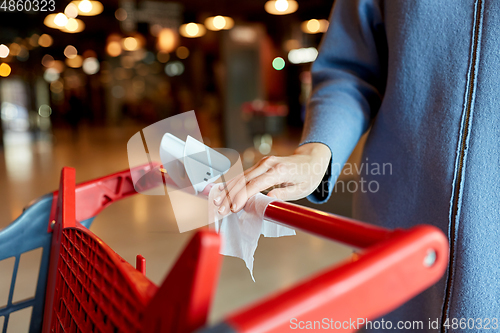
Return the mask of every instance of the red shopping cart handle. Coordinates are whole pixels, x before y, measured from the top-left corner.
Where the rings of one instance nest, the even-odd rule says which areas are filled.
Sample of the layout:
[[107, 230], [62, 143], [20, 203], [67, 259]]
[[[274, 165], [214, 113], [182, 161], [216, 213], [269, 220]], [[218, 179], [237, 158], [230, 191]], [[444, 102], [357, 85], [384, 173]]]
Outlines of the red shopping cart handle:
[[[62, 193], [65, 199], [55, 200], [52, 218], [57, 221], [52, 240], [52, 249], [46, 307], [55, 311], [46, 313], [48, 322], [57, 326], [59, 300], [54, 298], [55, 292], [61, 288], [61, 279], [57, 280], [56, 275], [65, 270], [59, 267], [66, 265], [78, 272], [80, 266], [71, 264], [61, 251], [61, 234], [67, 241], [75, 229], [84, 232], [94, 245], [105, 253], [111, 263], [122, 268], [114, 270], [124, 285], [120, 290], [132, 290], [132, 295], [138, 299], [136, 322], [142, 317], [141, 332], [183, 332], [201, 329], [205, 332], [281, 332], [291, 330], [291, 321], [313, 321], [332, 318], [340, 322], [361, 318], [374, 319], [396, 308], [433, 284], [444, 274], [448, 260], [448, 242], [443, 232], [432, 226], [424, 225], [405, 230], [401, 229], [391, 230], [286, 202], [274, 202], [268, 205], [265, 214], [266, 219], [340, 242], [361, 249], [356, 257], [335, 265], [285, 290], [270, 296], [230, 315], [221, 323], [211, 328], [204, 328], [216, 284], [220, 258], [218, 254], [219, 235], [206, 231], [197, 233], [161, 286], [157, 289], [150, 287], [152, 283], [142, 274], [133, 270], [106, 245], [77, 222], [93, 217], [101, 210], [114, 201], [136, 193], [130, 170], [74, 186], [74, 174], [66, 172], [69, 176], [55, 195]], [[159, 183], [154, 164], [131, 170], [142, 174], [141, 185], [144, 189], [160, 185], [165, 181], [170, 181], [167, 177]], [[109, 327], [112, 316], [101, 311], [96, 320], [102, 325]], [[71, 247], [63, 248], [68, 254], [71, 249], [75, 259], [84, 260], [86, 256], [77, 254], [82, 250]], [[76, 291], [70, 289], [62, 298], [73, 299]], [[355, 331], [350, 325], [344, 332]], [[119, 331], [130, 332], [122, 325]], [[74, 324], [68, 320], [68, 329]], [[88, 281], [93, 289], [93, 281]], [[106, 323], [103, 318], [109, 318]], [[140, 283], [141, 287], [133, 284]]]
[[274, 202], [269, 205], [265, 214], [268, 219], [363, 249], [354, 259], [349, 259], [312, 277], [282, 292], [273, 295], [227, 317], [223, 323], [206, 332], [223, 332], [229, 328], [237, 332], [288, 332], [293, 326], [293, 322], [321, 321], [325, 318], [331, 318], [340, 323], [355, 321], [360, 326], [353, 330], [352, 326], [343, 327], [342, 332], [351, 332], [363, 327], [362, 323], [357, 322], [358, 318], [371, 320], [391, 311], [429, 287], [439, 280], [447, 267], [448, 259], [448, 241], [444, 234], [436, 227], [425, 225], [417, 226], [407, 230], [398, 229], [393, 231], [285, 202]]

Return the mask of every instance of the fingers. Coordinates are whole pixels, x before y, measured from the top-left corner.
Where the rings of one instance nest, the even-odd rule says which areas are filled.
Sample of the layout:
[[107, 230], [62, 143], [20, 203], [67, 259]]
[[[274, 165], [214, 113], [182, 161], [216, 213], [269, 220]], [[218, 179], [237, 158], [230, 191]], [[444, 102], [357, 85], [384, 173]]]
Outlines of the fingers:
[[264, 158], [255, 166], [249, 169], [245, 172], [245, 174], [247, 181], [250, 181], [255, 178], [263, 174], [269, 170], [270, 169], [274, 167], [280, 162], [281, 158], [274, 156], [269, 156], [265, 158]]
[[[280, 164], [278, 163], [273, 168], [269, 169], [264, 173], [252, 179], [245, 183], [243, 182], [238, 182], [229, 192], [220, 207], [219, 213], [224, 215], [230, 211], [236, 212], [242, 209], [245, 205], [248, 199], [254, 195], [270, 187], [290, 181], [287, 176], [286, 172], [280, 171]], [[220, 212], [221, 209], [224, 212]]]
[[237, 207], [234, 206], [233, 199], [235, 194], [241, 192], [246, 193], [245, 188], [246, 184], [246, 180], [244, 176], [242, 176], [237, 179], [237, 181], [232, 183], [232, 186], [224, 188], [220, 194], [214, 200], [214, 204], [219, 206], [218, 212], [222, 215], [226, 215], [229, 213], [230, 209], [233, 210]]
[[237, 177], [235, 177], [230, 180], [226, 182], [225, 187], [223, 183], [219, 187], [220, 191], [224, 189], [224, 186], [229, 192], [233, 188], [234, 184], [240, 180], [240, 178], [244, 176], [248, 182], [249, 181], [267, 171], [279, 162], [279, 158], [274, 156], [269, 156], [262, 159], [256, 164], [250, 168], [245, 171], [244, 174]]
[[304, 191], [299, 187], [301, 186], [294, 185], [293, 186], [289, 186], [281, 188], [278, 188], [274, 189], [268, 193], [268, 196], [276, 198], [282, 200], [286, 201], [289, 200], [296, 200], [302, 198], [304, 195]]
[[[247, 199], [258, 192], [252, 191], [250, 194], [246, 188], [247, 182], [252, 182], [252, 180], [268, 171], [278, 163], [278, 158], [274, 156], [270, 156], [263, 159], [254, 166], [245, 171], [243, 175], [234, 178], [224, 184], [219, 184], [219, 190], [223, 191], [214, 200], [214, 204], [219, 207], [219, 214], [224, 215], [228, 214], [230, 210], [236, 212], [243, 208], [246, 203]], [[239, 199], [235, 202], [236, 197]], [[263, 190], [268, 187], [260, 189]]]

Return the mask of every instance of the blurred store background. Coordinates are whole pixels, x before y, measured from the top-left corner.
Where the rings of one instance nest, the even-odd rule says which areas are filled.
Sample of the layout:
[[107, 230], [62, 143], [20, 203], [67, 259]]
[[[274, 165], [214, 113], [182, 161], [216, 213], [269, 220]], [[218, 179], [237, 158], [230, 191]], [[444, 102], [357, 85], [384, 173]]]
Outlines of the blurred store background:
[[[8, 0], [0, 9], [0, 105], [1, 109], [0, 144], [0, 228], [5, 227], [20, 214], [28, 202], [56, 188], [61, 168], [66, 165], [76, 167], [77, 182], [94, 178], [127, 168], [126, 142], [138, 130], [162, 119], [195, 109], [205, 143], [213, 147], [227, 147], [240, 151], [246, 168], [268, 154], [282, 155], [291, 153], [299, 143], [307, 98], [311, 89], [310, 65], [316, 58], [321, 37], [328, 27], [328, 18], [333, 2], [321, 0], [294, 1], [280, 0], [230, 0], [138, 1], [48, 1], [46, 11], [34, 10], [40, 4], [34, 0], [24, 0], [11, 9]], [[290, 284], [349, 255], [350, 250], [314, 237], [300, 233], [295, 237], [261, 240], [256, 256], [255, 276], [258, 283], [253, 283], [242, 261], [226, 257], [212, 320], [216, 320], [229, 310]], [[158, 284], [191, 234], [168, 233], [162, 229], [162, 221], [172, 217], [165, 198], [137, 196], [107, 208], [94, 224], [93, 231], [128, 261], [133, 262], [136, 253], [141, 252], [148, 260], [148, 276]], [[350, 193], [335, 193], [329, 204], [315, 207], [327, 211], [350, 216]], [[310, 205], [305, 199], [299, 203]]]
[[[70, 128], [77, 137], [81, 126], [118, 126], [129, 123], [146, 124], [192, 109], [196, 110], [206, 139], [213, 146], [223, 145], [243, 151], [251, 145], [262, 155], [270, 154], [272, 138], [283, 135], [298, 136], [304, 115], [304, 104], [309, 94], [311, 82], [309, 68], [316, 57], [319, 42], [328, 25], [327, 17], [332, 5], [331, 1], [304, 1], [299, 4], [295, 1], [188, 1], [178, 2], [150, 1], [56, 1], [52, 12], [34, 12], [32, 0], [25, 0], [16, 11], [1, 8], [0, 59], [2, 122], [5, 134], [29, 132], [34, 140], [50, 140], [60, 128]], [[247, 160], [250, 165], [253, 154], [248, 151]]]

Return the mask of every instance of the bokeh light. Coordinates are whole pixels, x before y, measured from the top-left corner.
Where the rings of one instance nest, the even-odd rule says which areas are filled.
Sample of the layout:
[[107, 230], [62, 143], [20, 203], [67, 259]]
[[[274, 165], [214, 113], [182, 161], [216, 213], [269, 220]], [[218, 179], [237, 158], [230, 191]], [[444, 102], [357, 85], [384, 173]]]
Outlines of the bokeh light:
[[44, 72], [44, 76], [43, 76], [46, 81], [50, 83], [51, 82], [58, 80], [60, 76], [59, 72], [55, 69], [53, 68], [49, 68]]
[[227, 30], [231, 29], [234, 25], [234, 20], [230, 17], [223, 16], [219, 15], [212, 17], [208, 17], [205, 21], [205, 27], [210, 30], [215, 31], [223, 30]]
[[318, 20], [314, 19], [312, 19], [307, 22], [306, 26], [308, 30], [309, 31], [313, 33], [314, 33], [318, 32], [320, 28], [320, 24]]
[[168, 63], [165, 67], [165, 72], [168, 76], [172, 77], [181, 75], [184, 71], [184, 65], [179, 61], [175, 61]]
[[99, 62], [96, 58], [92, 57], [88, 58], [83, 61], [83, 71], [85, 74], [92, 75], [98, 72], [99, 70]]
[[16, 43], [11, 43], [9, 47], [10, 51], [10, 55], [15, 56], [17, 56], [19, 53], [21, 49], [20, 45]]
[[0, 58], [5, 58], [9, 55], [10, 51], [10, 50], [6, 45], [2, 44], [0, 44]]
[[89, 49], [85, 51], [84, 51], [82, 55], [84, 59], [91, 57], [92, 57], [96, 58], [97, 56], [96, 52], [90, 49]]
[[274, 6], [275, 4], [275, 9], [280, 12], [284, 12], [288, 9], [289, 5], [287, 0], [276, 0]]
[[[42, 117], [48, 117], [52, 114], [52, 110], [49, 105], [44, 104], [40, 106], [38, 110], [38, 114]], [[61, 83], [58, 81], [54, 82], [54, 83], [58, 82]], [[62, 84], [61, 85], [62, 87]]]
[[42, 61], [41, 62], [43, 66], [48, 68], [51, 67], [54, 61], [54, 59], [51, 55], [47, 54], [42, 57]]
[[120, 8], [115, 11], [115, 18], [120, 21], [123, 21], [127, 19], [128, 15], [126, 10], [122, 8]]
[[78, 55], [71, 59], [67, 58], [65, 62], [68, 67], [75, 68], [79, 68], [82, 66], [83, 60], [82, 56]]
[[43, 22], [47, 27], [55, 29], [59, 29], [61, 27], [57, 25], [56, 25], [54, 21], [54, 20], [57, 15], [58, 14], [53, 13], [51, 14], [49, 14], [45, 17]]
[[68, 18], [68, 23], [63, 27], [58, 30], [62, 30], [60, 31], [67, 33], [78, 33], [84, 30], [85, 29], [85, 25], [83, 21], [79, 19]]
[[67, 24], [66, 23], [65, 28], [72, 32], [76, 31], [78, 28], [78, 22], [77, 20], [73, 18], [69, 18]]
[[62, 92], [64, 87], [63, 82], [62, 84], [61, 80], [57, 80], [50, 83], [50, 91], [56, 94], [58, 94]]
[[176, 51], [176, 54], [179, 59], [186, 59], [189, 55], [190, 53], [188, 48], [184, 46], [180, 46]]
[[59, 60], [55, 60], [51, 63], [50, 68], [51, 68], [55, 69], [58, 73], [62, 73], [64, 70], [65, 66], [63, 62]]
[[104, 7], [99, 1], [95, 1], [83, 0], [81, 1], [72, 1], [71, 4], [74, 4], [78, 9], [78, 14], [82, 16], [94, 16], [99, 14], [103, 12]]
[[87, 0], [84, 0], [80, 2], [78, 6], [78, 9], [83, 12], [86, 13], [90, 12], [92, 9], [92, 4], [91, 2]]
[[213, 22], [215, 28], [220, 29], [224, 28], [226, 24], [226, 21], [224, 17], [219, 15], [219, 16], [214, 17]]
[[177, 33], [173, 30], [168, 28], [164, 28], [159, 32], [158, 37], [157, 48], [161, 51], [168, 53], [173, 51], [177, 45], [178, 41], [178, 37]]
[[308, 47], [310, 48], [302, 48], [291, 50], [288, 54], [288, 59], [291, 63], [296, 64], [313, 62], [317, 57], [318, 53], [317, 49], [313, 47]]
[[0, 63], [0, 76], [5, 77], [9, 76], [11, 72], [11, 67], [7, 64], [6, 63], [2, 63], [1, 65]]
[[278, 15], [284, 15], [293, 13], [298, 10], [298, 5], [297, 1], [291, 0], [270, 0], [265, 3], [265, 9], [269, 14]]
[[191, 22], [191, 23], [181, 25], [179, 29], [180, 34], [185, 37], [190, 38], [194, 38], [203, 36], [206, 32], [206, 28], [203, 25], [196, 23]]
[[63, 27], [68, 23], [68, 19], [66, 15], [63, 13], [58, 13], [54, 18], [54, 23], [59, 27]]
[[64, 50], [64, 54], [67, 58], [72, 59], [76, 57], [78, 53], [76, 48], [74, 46], [70, 45], [68, 45]]
[[99, 71], [100, 67], [100, 65], [97, 59], [93, 57], [88, 57], [90, 58], [86, 58], [83, 62], [82, 68], [83, 70], [86, 74], [91, 75], [95, 74]]
[[37, 34], [33, 34], [29, 39], [29, 43], [32, 47], [36, 47], [39, 46], [38, 41], [40, 36]]
[[280, 57], [276, 57], [272, 62], [272, 67], [276, 70], [281, 70], [285, 67], [285, 63], [284, 59]]
[[199, 28], [197, 24], [193, 23], [190, 23], [186, 25], [185, 29], [186, 33], [190, 36], [196, 36], [199, 32], [200, 29]]
[[49, 47], [52, 45], [53, 41], [52, 37], [50, 35], [46, 34], [42, 34], [39, 39], [38, 42], [41, 47]]
[[304, 33], [311, 34], [323, 33], [327, 31], [329, 24], [328, 20], [323, 19], [319, 20], [315, 19], [310, 19], [312, 20], [304, 21], [301, 25], [301, 29]]
[[170, 55], [168, 53], [160, 51], [157, 55], [157, 58], [159, 62], [164, 63], [168, 62], [170, 58]]
[[73, 3], [71, 3], [67, 5], [64, 11], [64, 14], [69, 18], [76, 18], [78, 15], [78, 7]]
[[112, 57], [116, 57], [120, 55], [122, 52], [122, 48], [120, 43], [116, 41], [110, 41], [107, 46], [106, 49], [107, 53]]
[[123, 48], [128, 51], [133, 51], [138, 49], [139, 45], [138, 41], [136, 38], [132, 37], [128, 37], [123, 39]]

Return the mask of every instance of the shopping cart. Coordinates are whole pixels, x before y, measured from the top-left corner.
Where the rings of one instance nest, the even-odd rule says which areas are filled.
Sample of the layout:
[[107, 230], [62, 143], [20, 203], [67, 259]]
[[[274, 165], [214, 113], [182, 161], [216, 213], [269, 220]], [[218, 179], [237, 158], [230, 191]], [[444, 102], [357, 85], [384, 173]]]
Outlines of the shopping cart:
[[[144, 276], [144, 259], [138, 255], [136, 268], [131, 266], [88, 229], [94, 218], [102, 209], [115, 201], [159, 185], [157, 180], [158, 165], [146, 165], [81, 184], [75, 186], [75, 170], [70, 168], [63, 168], [59, 190], [42, 197], [25, 209], [22, 215], [0, 233], [0, 263], [6, 258], [15, 258], [7, 305], [0, 309], [0, 317], [3, 321], [2, 333], [7, 332], [10, 317], [17, 311], [32, 308], [29, 332], [193, 332], [276, 332], [289, 331], [291, 318], [302, 321], [333, 317], [340, 322], [356, 318], [374, 319], [394, 309], [436, 282], [443, 275], [448, 259], [448, 242], [443, 233], [435, 227], [423, 225], [406, 230], [389, 230], [285, 202], [272, 202], [264, 214], [268, 220], [296, 228], [358, 248], [358, 255], [313, 276], [298, 284], [232, 314], [213, 327], [207, 327], [207, 317], [217, 282], [221, 260], [219, 235], [207, 230], [199, 231], [194, 235], [161, 285], [157, 286]], [[21, 254], [38, 248], [43, 249], [35, 296], [24, 301], [12, 302]], [[140, 179], [134, 187], [131, 179]], [[171, 182], [165, 174], [163, 182]], [[354, 331], [350, 326], [343, 331]]]

